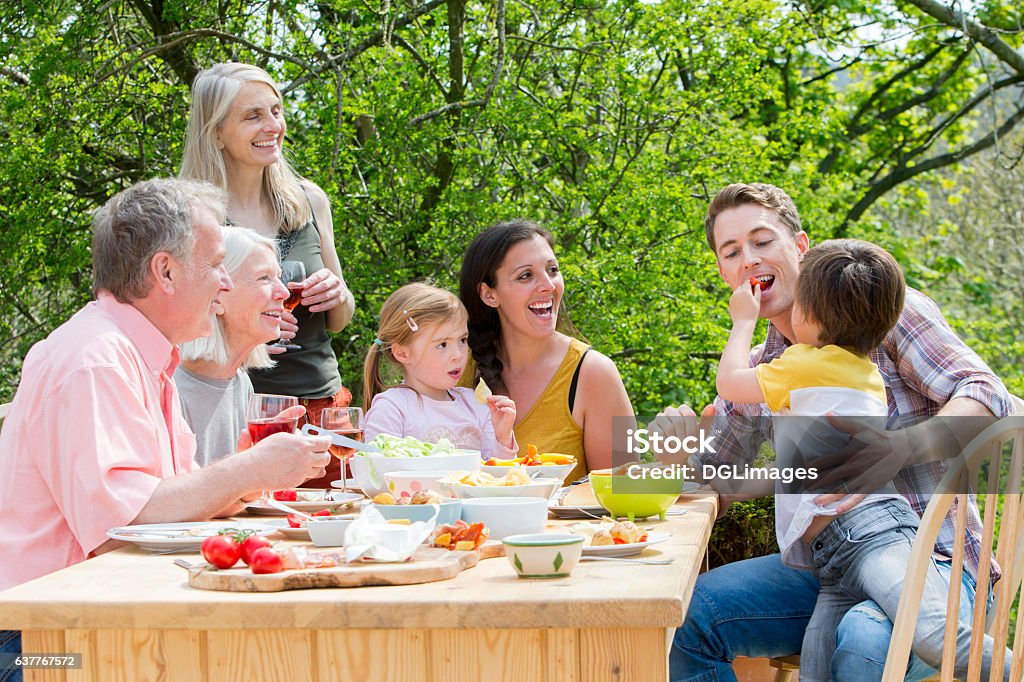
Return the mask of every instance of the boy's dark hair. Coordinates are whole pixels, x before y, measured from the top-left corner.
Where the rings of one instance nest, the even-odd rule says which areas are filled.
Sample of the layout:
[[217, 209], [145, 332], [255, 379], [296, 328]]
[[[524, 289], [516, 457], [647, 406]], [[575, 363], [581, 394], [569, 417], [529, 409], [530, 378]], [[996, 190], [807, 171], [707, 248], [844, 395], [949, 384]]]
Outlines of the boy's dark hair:
[[901, 267], [887, 251], [869, 242], [853, 239], [838, 239], [823, 242], [808, 251], [803, 258], [795, 296], [797, 304], [821, 329], [819, 340], [824, 343], [850, 347], [859, 355], [865, 356], [878, 346], [896, 323], [904, 306], [905, 284]]

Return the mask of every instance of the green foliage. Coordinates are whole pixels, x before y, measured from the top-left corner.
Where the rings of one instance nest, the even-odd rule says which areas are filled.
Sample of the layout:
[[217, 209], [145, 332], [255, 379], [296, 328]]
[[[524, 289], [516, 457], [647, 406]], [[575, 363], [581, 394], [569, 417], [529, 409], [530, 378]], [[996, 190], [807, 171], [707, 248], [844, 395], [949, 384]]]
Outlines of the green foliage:
[[[353, 323], [335, 339], [344, 382], [356, 388], [381, 303], [400, 284], [427, 277], [453, 288], [463, 248], [479, 229], [497, 220], [525, 215], [552, 229], [567, 279], [567, 303], [582, 334], [617, 362], [638, 412], [653, 413], [668, 403], [701, 405], [712, 398], [715, 365], [728, 328], [724, 290], [704, 241], [702, 221], [709, 197], [728, 182], [763, 180], [782, 185], [793, 195], [815, 240], [860, 229], [902, 253], [913, 278], [956, 272], [975, 307], [952, 311], [954, 323], [975, 331], [982, 352], [1020, 385], [1020, 375], [996, 340], [1021, 319], [996, 320], [1003, 298], [969, 257], [921, 251], [941, 248], [862, 215], [879, 197], [913, 179], [939, 153], [962, 149], [994, 125], [975, 110], [1000, 61], [959, 32], [911, 9], [863, 0], [806, 4], [762, 0], [559, 2], [392, 2], [280, 0], [49, 2], [34, 0], [0, 10], [0, 134], [7, 144], [1, 160], [0, 296], [7, 312], [0, 321], [2, 398], [10, 397], [26, 349], [89, 299], [89, 212], [117, 190], [142, 178], [174, 174], [180, 159], [190, 80], [199, 69], [226, 58], [251, 61], [267, 68], [285, 86], [289, 153], [297, 169], [324, 188], [331, 200], [339, 253], [358, 306]], [[991, 0], [982, 10], [992, 21], [1013, 22], [1016, 6]], [[1004, 32], [1000, 38], [1019, 46], [1019, 33]], [[1007, 103], [995, 125], [1018, 111]], [[1013, 83], [998, 92], [1020, 92]]]
[[713, 527], [708, 552], [709, 567], [712, 568], [743, 559], [771, 554], [779, 551], [776, 540], [774, 524], [774, 498], [766, 497], [744, 502], [738, 502], [731, 505], [724, 516], [717, 521]]

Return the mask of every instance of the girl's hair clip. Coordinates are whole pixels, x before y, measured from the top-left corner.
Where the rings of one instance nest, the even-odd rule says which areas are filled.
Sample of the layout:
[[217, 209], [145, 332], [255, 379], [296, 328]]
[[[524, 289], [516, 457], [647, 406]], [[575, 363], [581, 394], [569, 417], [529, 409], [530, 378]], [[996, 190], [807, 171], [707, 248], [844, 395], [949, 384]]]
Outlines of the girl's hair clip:
[[417, 332], [419, 329], [418, 325], [415, 321], [409, 314], [407, 310], [403, 310], [403, 314], [406, 315], [406, 323], [409, 327], [412, 332]]
[[384, 342], [379, 338], [375, 338], [372, 343], [383, 349], [384, 345]]

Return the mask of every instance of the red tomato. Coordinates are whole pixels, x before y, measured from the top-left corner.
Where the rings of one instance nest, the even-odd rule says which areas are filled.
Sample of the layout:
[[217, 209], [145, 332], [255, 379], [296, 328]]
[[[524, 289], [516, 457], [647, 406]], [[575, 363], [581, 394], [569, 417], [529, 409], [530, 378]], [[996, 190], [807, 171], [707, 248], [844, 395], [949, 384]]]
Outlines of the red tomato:
[[263, 548], [269, 548], [273, 545], [267, 538], [257, 535], [248, 535], [241, 543], [241, 559], [245, 564], [250, 565], [253, 553], [257, 550]]
[[201, 545], [201, 552], [204, 559], [211, 564], [220, 569], [230, 568], [236, 564], [240, 556], [241, 547], [230, 535], [216, 535], [204, 539]]
[[281, 572], [283, 568], [282, 558], [275, 551], [268, 547], [259, 547], [249, 555], [249, 564], [254, 574], [265, 574]]
[[297, 514], [288, 514], [286, 518], [290, 528], [301, 528], [305, 526], [305, 519]]
[[316, 517], [327, 517], [332, 515], [332, 510], [328, 508], [311, 513], [310, 515]]
[[278, 501], [297, 501], [297, 492], [294, 490], [282, 490], [278, 491], [273, 491], [273, 498]]

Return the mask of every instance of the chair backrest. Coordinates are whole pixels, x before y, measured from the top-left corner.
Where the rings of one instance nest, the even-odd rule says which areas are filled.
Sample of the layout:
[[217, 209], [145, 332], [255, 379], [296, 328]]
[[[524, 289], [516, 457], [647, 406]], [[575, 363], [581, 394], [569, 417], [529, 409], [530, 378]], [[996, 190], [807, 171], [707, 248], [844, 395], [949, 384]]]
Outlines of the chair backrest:
[[[977, 594], [973, 617], [968, 679], [976, 681], [980, 677], [983, 633], [988, 632], [995, 640], [996, 652], [1007, 646], [1011, 605], [1020, 591], [1024, 567], [1024, 507], [1022, 503], [1021, 486], [1024, 473], [1024, 414], [1017, 413], [992, 424], [968, 444], [963, 453], [950, 467], [928, 505], [915, 539], [895, 622], [882, 682], [896, 682], [904, 679], [926, 574], [939, 530], [950, 509], [956, 504], [956, 538], [940, 680], [952, 680], [967, 518], [966, 485], [970, 479], [972, 490], [985, 490], [984, 512]], [[1024, 608], [1018, 610], [1010, 680], [1021, 681], [1024, 669], [1024, 612]], [[980, 597], [988, 594], [992, 553], [1004, 573], [993, 589], [993, 612], [988, 614], [986, 599]], [[1003, 680], [1003, 659], [995, 655], [991, 674], [993, 680]]]
[[12, 403], [2, 403], [0, 406], [0, 419], [5, 419], [11, 409]]

